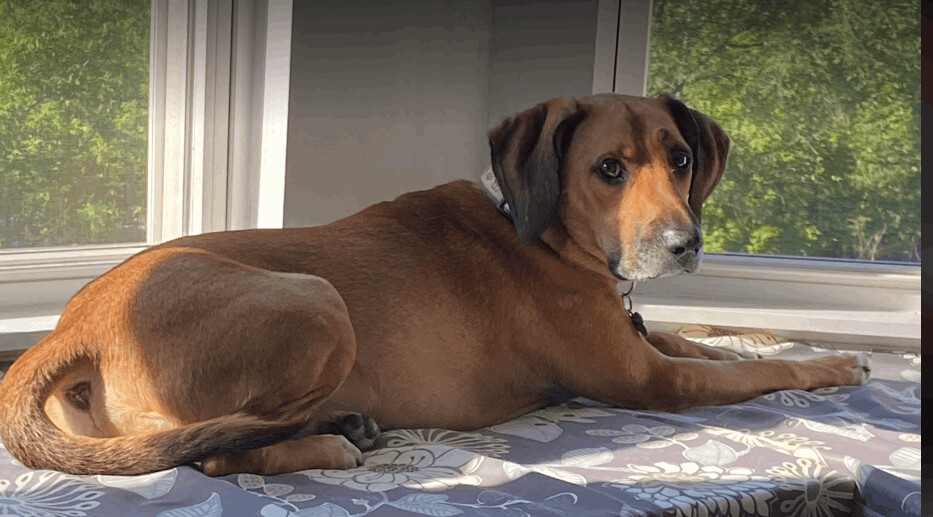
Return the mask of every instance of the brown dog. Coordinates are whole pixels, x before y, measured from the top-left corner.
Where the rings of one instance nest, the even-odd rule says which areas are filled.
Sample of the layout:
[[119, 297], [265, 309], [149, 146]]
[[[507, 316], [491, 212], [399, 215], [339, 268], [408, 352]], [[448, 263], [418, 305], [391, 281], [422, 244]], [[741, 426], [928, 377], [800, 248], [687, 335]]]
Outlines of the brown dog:
[[[0, 434], [8, 450], [27, 466], [84, 474], [137, 474], [199, 461], [212, 476], [239, 471], [272, 474], [310, 468], [343, 468], [357, 466], [361, 452], [340, 435], [316, 434], [349, 413], [365, 413], [386, 428], [427, 427], [473, 429], [506, 421], [551, 402], [555, 393], [574, 393], [623, 407], [665, 410], [738, 402], [779, 389], [861, 384], [868, 375], [864, 356], [839, 355], [811, 361], [747, 360], [664, 333], [638, 334], [615, 288], [619, 279], [641, 280], [698, 269], [701, 255], [700, 207], [723, 173], [729, 141], [717, 124], [673, 99], [601, 95], [577, 100], [556, 98], [506, 120], [490, 131], [493, 170], [513, 214], [511, 224], [474, 182], [458, 181], [376, 205], [333, 224], [313, 228], [224, 232], [181, 238], [143, 251], [88, 285], [70, 301], [54, 331], [13, 364], [2, 384]], [[341, 424], [370, 445], [375, 425], [353, 414]]]

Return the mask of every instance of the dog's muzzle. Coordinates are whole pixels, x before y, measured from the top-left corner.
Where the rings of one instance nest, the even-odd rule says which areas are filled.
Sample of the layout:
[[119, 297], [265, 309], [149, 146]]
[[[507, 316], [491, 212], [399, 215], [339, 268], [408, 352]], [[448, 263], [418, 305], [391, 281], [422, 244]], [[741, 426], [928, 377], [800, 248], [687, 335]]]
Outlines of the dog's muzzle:
[[694, 273], [698, 270], [702, 260], [702, 235], [698, 226], [691, 226], [686, 228], [678, 227], [667, 228], [654, 234], [654, 238], [637, 240], [634, 247], [635, 255], [634, 267], [628, 267], [622, 253], [613, 253], [608, 256], [610, 270], [615, 277], [625, 280], [642, 281], [660, 277], [676, 275], [684, 272]]

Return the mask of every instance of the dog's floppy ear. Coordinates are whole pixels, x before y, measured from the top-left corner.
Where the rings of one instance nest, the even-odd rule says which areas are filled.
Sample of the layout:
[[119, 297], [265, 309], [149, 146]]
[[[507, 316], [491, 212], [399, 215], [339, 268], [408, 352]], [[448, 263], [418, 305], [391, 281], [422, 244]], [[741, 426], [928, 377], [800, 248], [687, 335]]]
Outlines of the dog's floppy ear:
[[538, 105], [503, 121], [489, 132], [492, 168], [505, 200], [511, 208], [512, 218], [520, 240], [526, 244], [537, 240], [556, 219], [559, 210], [562, 157], [576, 126], [582, 118], [582, 111], [574, 99], [558, 98]]
[[699, 223], [701, 216], [702, 204], [718, 183], [725, 168], [729, 145], [729, 140], [722, 128], [708, 117], [695, 110], [689, 109], [680, 101], [666, 94], [660, 94], [657, 98], [666, 104], [681, 134], [691, 149], [694, 157], [691, 183], [688, 203]]

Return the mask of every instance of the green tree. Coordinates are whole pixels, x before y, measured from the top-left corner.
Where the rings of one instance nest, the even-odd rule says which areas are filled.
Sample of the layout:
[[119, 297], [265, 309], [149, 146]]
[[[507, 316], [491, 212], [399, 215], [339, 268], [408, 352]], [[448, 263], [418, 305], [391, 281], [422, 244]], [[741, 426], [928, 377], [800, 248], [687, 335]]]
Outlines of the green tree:
[[732, 142], [728, 166], [722, 182], [703, 209], [708, 250], [719, 251], [919, 261], [920, 211], [920, 48], [919, 3], [915, 1], [833, 0], [784, 1], [770, 0], [655, 0], [649, 64], [648, 93], [673, 92], [694, 108], [708, 114], [724, 127]]
[[147, 129], [149, 61], [149, 2], [140, 0], [0, 0], [0, 247], [40, 246], [135, 241], [145, 240]]

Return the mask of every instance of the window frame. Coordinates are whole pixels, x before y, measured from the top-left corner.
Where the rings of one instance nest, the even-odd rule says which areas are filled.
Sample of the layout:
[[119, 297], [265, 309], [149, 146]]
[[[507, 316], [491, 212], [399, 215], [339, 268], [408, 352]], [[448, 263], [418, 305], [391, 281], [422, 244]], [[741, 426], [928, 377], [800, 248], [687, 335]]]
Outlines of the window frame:
[[151, 11], [147, 218], [147, 242], [0, 250], [0, 360], [30, 347], [54, 327], [67, 301], [84, 285], [148, 246], [185, 235], [245, 228], [281, 228], [284, 220], [284, 189], [291, 41], [292, 0], [152, 0]]

